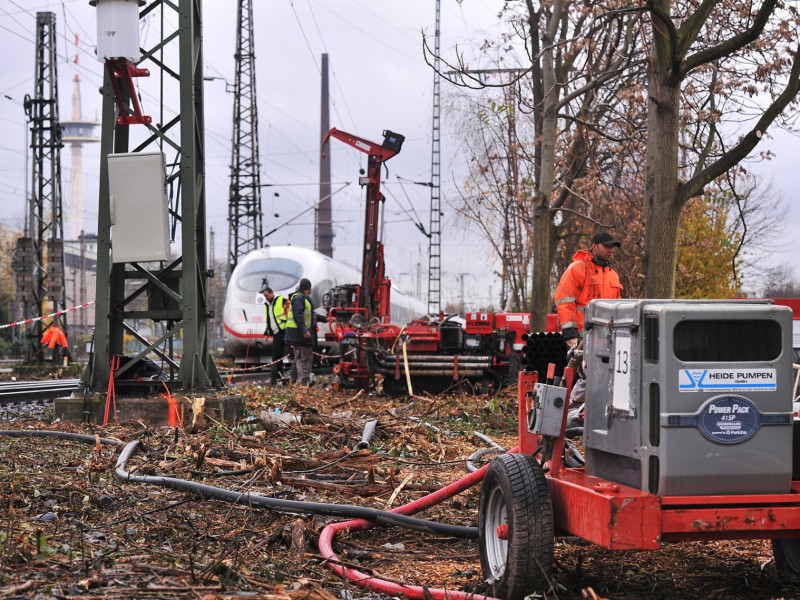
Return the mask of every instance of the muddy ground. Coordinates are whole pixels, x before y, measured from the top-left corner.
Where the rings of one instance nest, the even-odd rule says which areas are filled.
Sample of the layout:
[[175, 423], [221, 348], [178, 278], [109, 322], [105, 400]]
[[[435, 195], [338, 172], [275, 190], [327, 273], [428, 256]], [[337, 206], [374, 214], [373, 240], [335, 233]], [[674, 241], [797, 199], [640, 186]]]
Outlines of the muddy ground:
[[[190, 493], [116, 478], [113, 472], [121, 447], [67, 440], [4, 436], [0, 436], [0, 598], [294, 598], [351, 600], [389, 598], [392, 594], [365, 590], [331, 572], [319, 551], [318, 536], [325, 525], [342, 518], [282, 513], [201, 498]], [[167, 476], [217, 486], [241, 494], [251, 491], [275, 498], [391, 509], [421, 497], [467, 474], [466, 458], [488, 444], [473, 433], [479, 431], [508, 449], [516, 444], [516, 392], [513, 388], [491, 397], [463, 393], [412, 398], [390, 398], [314, 388], [270, 388], [251, 385], [238, 389], [247, 399], [246, 417], [234, 426], [209, 421], [208, 428], [191, 433], [185, 428], [151, 428], [139, 423], [120, 423], [104, 427], [51, 421], [47, 413], [18, 416], [0, 424], [0, 428], [70, 432], [143, 442], [127, 464], [133, 474]], [[800, 588], [778, 578], [769, 542], [757, 541], [674, 544], [652, 552], [610, 552], [574, 539], [557, 540], [553, 590], [538, 598], [679, 599], [743, 599], [800, 598]], [[340, 562], [392, 583], [492, 594], [481, 578], [477, 541], [391, 527], [380, 527], [336, 537], [333, 545]], [[465, 526], [476, 525], [480, 485], [419, 515], [430, 520]], [[367, 449], [355, 450], [367, 420], [377, 419], [377, 429]]]

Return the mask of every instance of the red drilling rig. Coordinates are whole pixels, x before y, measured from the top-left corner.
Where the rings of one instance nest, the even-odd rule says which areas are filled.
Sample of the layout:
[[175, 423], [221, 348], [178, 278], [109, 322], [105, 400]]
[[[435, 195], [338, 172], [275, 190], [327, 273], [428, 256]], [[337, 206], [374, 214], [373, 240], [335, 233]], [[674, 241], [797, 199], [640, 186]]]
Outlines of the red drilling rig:
[[390, 313], [391, 280], [385, 275], [384, 248], [379, 236], [384, 197], [380, 190], [382, 164], [400, 152], [405, 136], [386, 130], [384, 140], [379, 144], [333, 128], [325, 137], [323, 144], [333, 137], [368, 155], [367, 173], [358, 182], [366, 188], [366, 208], [361, 283], [333, 287], [325, 296], [323, 303], [328, 312], [330, 330], [326, 339], [339, 343], [340, 361], [335, 370], [341, 383], [366, 388], [381, 380], [386, 391], [406, 386], [411, 393], [412, 377], [418, 386], [443, 388], [462, 379], [481, 382], [484, 387], [496, 388], [507, 380], [518, 353], [525, 346], [521, 335], [529, 330], [528, 313], [470, 313], [465, 320], [443, 314], [410, 320]]

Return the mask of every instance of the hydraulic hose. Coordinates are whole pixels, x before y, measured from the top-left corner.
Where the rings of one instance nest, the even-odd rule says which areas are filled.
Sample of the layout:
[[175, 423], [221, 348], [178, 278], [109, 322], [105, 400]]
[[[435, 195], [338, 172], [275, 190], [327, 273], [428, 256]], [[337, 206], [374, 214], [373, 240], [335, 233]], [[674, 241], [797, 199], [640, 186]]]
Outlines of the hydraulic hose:
[[475, 452], [467, 459], [466, 465], [468, 472], [475, 472], [479, 467], [473, 463], [487, 454], [506, 453], [506, 449], [486, 435], [478, 431], [473, 431], [473, 435], [474, 435], [492, 446], [488, 448], [481, 449]]
[[473, 431], [473, 435], [484, 441], [494, 448], [501, 450], [503, 452], [505, 452], [505, 448], [504, 448], [490, 437], [483, 433], [478, 431]]
[[[336, 523], [326, 526], [321, 533], [318, 544], [321, 553], [328, 561], [328, 566], [339, 575], [347, 578], [362, 587], [395, 595], [399, 594], [413, 599], [426, 600], [432, 598], [442, 600], [495, 600], [488, 596], [478, 595], [471, 592], [462, 592], [401, 584], [381, 579], [360, 571], [339, 564], [339, 560], [332, 547], [332, 543], [336, 534], [343, 531], [354, 532], [371, 528], [375, 524], [363, 519]], [[391, 510], [390, 512], [409, 515], [417, 513], [454, 496], [482, 481], [488, 466], [485, 466], [445, 487], [419, 499]], [[508, 452], [511, 453], [520, 451], [518, 446]]]
[[505, 453], [505, 449], [494, 447], [480, 449], [475, 452], [467, 459], [466, 464], [467, 470], [470, 472], [474, 472], [481, 468], [474, 464], [474, 461], [478, 460], [484, 456], [490, 454], [501, 454]]
[[99, 440], [104, 445], [122, 446], [125, 442], [112, 438], [101, 438], [91, 435], [57, 431], [41, 430], [0, 430], [0, 435], [11, 437], [37, 437], [63, 439], [88, 443], [95, 443]]
[[[364, 519], [384, 524], [397, 525], [414, 530], [440, 534], [452, 537], [477, 538], [477, 528], [444, 524], [377, 509], [347, 505], [309, 502], [279, 499], [248, 493], [241, 493], [191, 481], [168, 477], [136, 475], [126, 472], [127, 462], [140, 445], [140, 441], [133, 441], [125, 445], [117, 460], [115, 474], [121, 480], [154, 485], [196, 494], [205, 499], [211, 498], [233, 503], [269, 509], [281, 512], [309, 514], [318, 514], [348, 518]], [[111, 438], [101, 438], [91, 435], [45, 430], [0, 430], [0, 435], [11, 437], [37, 437], [63, 439], [92, 444], [99, 440], [104, 445], [121, 446], [126, 442]]]
[[[342, 531], [356, 532], [374, 527], [378, 524], [397, 525], [416, 530], [446, 535], [452, 537], [477, 538], [478, 528], [450, 525], [414, 518], [410, 516], [446, 500], [482, 481], [488, 465], [430, 494], [389, 511], [345, 505], [284, 500], [247, 493], [241, 493], [181, 479], [159, 476], [135, 475], [126, 471], [127, 462], [140, 445], [140, 441], [131, 441], [123, 448], [116, 463], [115, 474], [121, 480], [149, 484], [192, 493], [205, 499], [210, 498], [283, 512], [350, 517], [354, 520], [335, 523], [324, 528], [318, 541], [319, 549], [333, 571], [362, 587], [421, 600], [435, 599], [444, 600], [496, 600], [491, 597], [472, 593], [400, 584], [378, 578], [340, 564], [332, 546], [335, 535]], [[125, 443], [119, 440], [75, 433], [43, 430], [0, 430], [0, 435], [12, 437], [45, 437], [78, 441], [85, 443], [95, 443], [99, 440], [101, 444], [119, 446]], [[518, 452], [520, 447], [514, 447], [509, 453]]]
[[366, 507], [279, 499], [250, 493], [242, 493], [191, 481], [161, 476], [135, 475], [126, 470], [128, 461], [141, 443], [133, 441], [125, 446], [117, 460], [115, 474], [121, 480], [148, 484], [193, 493], [204, 499], [216, 499], [231, 503], [270, 509], [280, 512], [323, 515], [354, 518], [384, 524], [397, 525], [414, 530], [456, 537], [475, 539], [478, 534], [477, 528], [445, 524], [414, 518], [401, 514]]

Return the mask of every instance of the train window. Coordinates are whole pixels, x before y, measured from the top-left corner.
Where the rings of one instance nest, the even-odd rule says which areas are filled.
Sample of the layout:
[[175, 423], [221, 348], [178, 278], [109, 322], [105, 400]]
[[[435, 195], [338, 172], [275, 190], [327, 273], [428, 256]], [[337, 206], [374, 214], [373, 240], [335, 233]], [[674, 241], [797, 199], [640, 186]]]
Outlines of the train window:
[[782, 354], [782, 334], [781, 327], [777, 322], [769, 320], [687, 320], [679, 322], [675, 327], [673, 338], [673, 350], [678, 360], [694, 362], [732, 362], [769, 361], [777, 359]]
[[265, 279], [269, 286], [278, 291], [296, 288], [303, 273], [303, 266], [295, 260], [282, 258], [267, 258], [253, 261], [243, 266], [238, 275], [237, 284], [241, 290], [258, 292]]

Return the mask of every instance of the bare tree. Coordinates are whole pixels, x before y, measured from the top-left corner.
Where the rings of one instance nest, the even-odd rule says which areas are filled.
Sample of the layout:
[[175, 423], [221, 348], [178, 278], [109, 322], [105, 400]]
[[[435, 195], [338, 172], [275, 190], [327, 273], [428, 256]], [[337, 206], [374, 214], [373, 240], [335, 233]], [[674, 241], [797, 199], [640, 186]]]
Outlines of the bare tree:
[[495, 258], [502, 265], [499, 274], [501, 280], [500, 303], [504, 310], [526, 310], [529, 305], [529, 276], [532, 257], [532, 232], [525, 210], [532, 192], [530, 164], [521, 148], [531, 140], [524, 137], [530, 128], [517, 128], [516, 105], [513, 87], [503, 88], [504, 96], [502, 104], [488, 98], [460, 95], [452, 99], [451, 110], [461, 112], [463, 116], [461, 133], [466, 152], [464, 156], [469, 170], [469, 176], [461, 196], [450, 202], [459, 217], [467, 221], [489, 245]]
[[[616, 116], [617, 96], [625, 87], [627, 69], [633, 59], [631, 52], [636, 42], [636, 15], [599, 9], [599, 5], [561, 0], [537, 5], [531, 0], [526, 0], [524, 8], [514, 15], [517, 6], [505, 5], [515, 32], [524, 43], [530, 67], [518, 69], [525, 73], [510, 84], [520, 86], [518, 104], [521, 114], [527, 114], [527, 124], [530, 128], [530, 145], [518, 144], [513, 153], [530, 163], [528, 184], [519, 188], [520, 196], [515, 199], [521, 216], [529, 221], [533, 273], [530, 300], [532, 328], [543, 328], [551, 300], [551, 277], [558, 242], [562, 234], [576, 231], [565, 227], [574, 216], [589, 220], [592, 229], [608, 226], [603, 217], [581, 209], [592, 205], [576, 193], [582, 187], [595, 159], [605, 153], [597, 150], [612, 127], [607, 127], [605, 121]], [[473, 88], [509, 85], [508, 81], [491, 84], [468, 68], [459, 54], [455, 60], [445, 64], [457, 74], [450, 79], [463, 86]]]
[[761, 294], [768, 298], [796, 298], [800, 297], [800, 281], [798, 281], [797, 276], [788, 266], [779, 266], [768, 270], [765, 284]]

